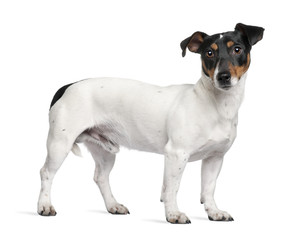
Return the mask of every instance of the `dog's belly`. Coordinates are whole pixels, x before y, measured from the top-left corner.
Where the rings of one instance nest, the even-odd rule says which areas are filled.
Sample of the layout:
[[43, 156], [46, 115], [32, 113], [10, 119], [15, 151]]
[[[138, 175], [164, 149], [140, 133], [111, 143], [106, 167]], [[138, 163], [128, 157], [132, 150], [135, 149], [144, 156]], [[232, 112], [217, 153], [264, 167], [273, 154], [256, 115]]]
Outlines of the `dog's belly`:
[[89, 142], [94, 143], [100, 146], [109, 152], [114, 153], [119, 152], [120, 146], [141, 151], [163, 154], [164, 147], [167, 141], [167, 138], [162, 131], [153, 132], [153, 136], [149, 137], [136, 129], [133, 133], [128, 133], [128, 129], [125, 129], [120, 126], [105, 124], [90, 128], [86, 130], [78, 137], [76, 142]]
[[134, 149], [136, 150], [155, 153], [162, 154], [164, 153], [164, 148], [168, 140], [165, 129], [165, 124], [162, 122], [157, 122], [154, 128], [152, 124], [148, 124], [139, 126], [136, 124], [134, 129], [128, 128], [122, 131], [127, 135], [119, 139], [119, 144], [130, 149]]

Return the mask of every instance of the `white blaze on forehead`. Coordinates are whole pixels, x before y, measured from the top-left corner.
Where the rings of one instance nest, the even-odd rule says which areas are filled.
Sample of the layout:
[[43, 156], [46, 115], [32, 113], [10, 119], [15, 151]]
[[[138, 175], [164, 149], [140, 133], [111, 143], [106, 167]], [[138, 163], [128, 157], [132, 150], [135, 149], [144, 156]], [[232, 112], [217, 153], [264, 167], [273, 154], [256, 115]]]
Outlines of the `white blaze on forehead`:
[[224, 37], [222, 36], [224, 35], [220, 34], [220, 39]]

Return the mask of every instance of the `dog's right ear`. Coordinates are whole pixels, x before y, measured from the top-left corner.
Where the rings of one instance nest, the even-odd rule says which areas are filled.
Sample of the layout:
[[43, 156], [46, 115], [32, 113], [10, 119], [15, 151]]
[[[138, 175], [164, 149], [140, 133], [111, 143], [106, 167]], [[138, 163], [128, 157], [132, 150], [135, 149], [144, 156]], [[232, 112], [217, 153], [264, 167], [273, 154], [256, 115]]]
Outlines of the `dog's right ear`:
[[205, 37], [208, 36], [208, 35], [202, 32], [195, 32], [193, 35], [182, 41], [180, 45], [182, 50], [182, 56], [183, 58], [186, 54], [186, 50], [187, 46], [188, 48], [191, 52], [198, 53], [199, 51], [200, 46], [203, 42]]

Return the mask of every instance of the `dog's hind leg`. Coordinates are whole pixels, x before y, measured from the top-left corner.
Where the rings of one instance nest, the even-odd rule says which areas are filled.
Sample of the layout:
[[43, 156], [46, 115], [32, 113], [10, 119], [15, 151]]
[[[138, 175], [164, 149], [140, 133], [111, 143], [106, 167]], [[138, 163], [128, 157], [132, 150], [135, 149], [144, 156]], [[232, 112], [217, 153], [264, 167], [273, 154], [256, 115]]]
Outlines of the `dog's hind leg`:
[[91, 142], [84, 142], [86, 146], [90, 152], [95, 162], [95, 169], [94, 180], [98, 186], [103, 197], [108, 212], [114, 214], [129, 214], [129, 210], [123, 205], [118, 203], [112, 194], [109, 182], [109, 175], [114, 165], [116, 154], [106, 151], [103, 147]]
[[50, 131], [48, 136], [47, 147], [48, 152], [45, 164], [40, 170], [41, 180], [41, 189], [38, 202], [38, 208], [37, 213], [43, 216], [55, 216], [56, 212], [54, 208], [51, 203], [51, 196], [50, 196], [53, 179], [56, 173], [71, 150], [74, 140], [69, 140], [68, 136], [63, 135], [61, 138], [55, 137]]

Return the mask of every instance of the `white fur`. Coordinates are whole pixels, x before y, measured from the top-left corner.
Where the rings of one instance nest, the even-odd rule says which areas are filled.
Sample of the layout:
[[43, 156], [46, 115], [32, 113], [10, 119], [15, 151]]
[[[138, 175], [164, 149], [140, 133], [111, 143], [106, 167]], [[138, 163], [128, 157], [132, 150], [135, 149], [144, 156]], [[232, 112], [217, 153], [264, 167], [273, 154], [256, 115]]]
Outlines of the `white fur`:
[[188, 161], [202, 160], [202, 184], [201, 199], [210, 218], [216, 220], [232, 220], [231, 216], [217, 208], [213, 197], [216, 179], [221, 168], [224, 155], [231, 146], [236, 136], [237, 116], [239, 107], [243, 99], [245, 76], [227, 91], [217, 88], [212, 80], [203, 74], [200, 80], [194, 85], [177, 85], [165, 87], [160, 87], [132, 80], [109, 78], [88, 79], [71, 85], [50, 110], [50, 127], [47, 144], [48, 154], [45, 164], [41, 170], [42, 187], [38, 203], [38, 212], [43, 215], [56, 215], [55, 210], [51, 204], [50, 195], [52, 181], [55, 174], [68, 154], [72, 150], [80, 156], [80, 152], [75, 143], [85, 143], [96, 163], [95, 180], [104, 198], [108, 212], [124, 214], [129, 213], [128, 209], [117, 202], [111, 192], [108, 177], [115, 160], [115, 155], [119, 150], [119, 146], [165, 155], [165, 168], [161, 199], [164, 203], [166, 217], [169, 222], [188, 223], [190, 222], [187, 216], [178, 209], [176, 197], [179, 188], [181, 176]]

